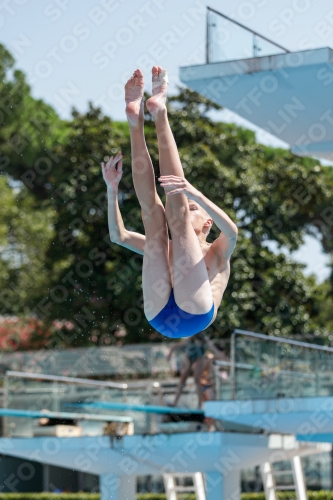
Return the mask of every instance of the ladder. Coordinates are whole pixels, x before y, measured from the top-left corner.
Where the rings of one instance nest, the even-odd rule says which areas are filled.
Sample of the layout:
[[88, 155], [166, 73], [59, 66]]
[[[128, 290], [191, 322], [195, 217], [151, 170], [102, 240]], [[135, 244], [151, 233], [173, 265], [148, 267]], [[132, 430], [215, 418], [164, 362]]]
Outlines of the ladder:
[[[192, 493], [194, 492], [196, 496], [196, 500], [206, 500], [205, 489], [204, 484], [203, 473], [198, 472], [191, 474], [185, 474], [173, 473], [163, 474], [163, 478], [167, 500], [177, 500], [177, 493]], [[176, 480], [180, 478], [182, 483], [185, 478], [192, 478], [193, 485], [189, 486], [185, 486], [177, 484]]]
[[[273, 470], [273, 463], [267, 462], [260, 466], [264, 488], [266, 500], [277, 500], [277, 491], [287, 490], [290, 491], [295, 490], [297, 500], [308, 500], [305, 480], [301, 463], [301, 457], [297, 455], [290, 459], [291, 468], [287, 470]], [[290, 475], [293, 480], [291, 484], [282, 486], [276, 485], [276, 478], [280, 475]]]

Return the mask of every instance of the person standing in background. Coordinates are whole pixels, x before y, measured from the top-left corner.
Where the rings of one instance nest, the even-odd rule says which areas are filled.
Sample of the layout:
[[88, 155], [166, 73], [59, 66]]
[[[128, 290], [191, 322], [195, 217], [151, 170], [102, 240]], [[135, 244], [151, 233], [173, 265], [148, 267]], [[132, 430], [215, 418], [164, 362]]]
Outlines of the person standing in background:
[[213, 365], [211, 359], [205, 357], [206, 351], [209, 349], [213, 353], [216, 358], [224, 355], [220, 351], [207, 336], [201, 332], [191, 337], [183, 340], [174, 345], [170, 350], [167, 359], [170, 360], [174, 351], [180, 348], [184, 348], [184, 355], [180, 375], [180, 379], [172, 406], [176, 406], [178, 402], [189, 376], [193, 373], [198, 399], [198, 408], [201, 408], [202, 404], [204, 391], [209, 389], [202, 384], [202, 377], [204, 370], [208, 370], [210, 379], [213, 373]]

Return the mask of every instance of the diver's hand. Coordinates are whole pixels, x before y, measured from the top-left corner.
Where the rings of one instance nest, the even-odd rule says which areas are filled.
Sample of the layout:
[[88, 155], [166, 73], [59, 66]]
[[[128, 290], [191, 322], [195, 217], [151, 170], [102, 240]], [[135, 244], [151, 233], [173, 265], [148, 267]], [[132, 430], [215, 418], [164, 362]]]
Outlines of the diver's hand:
[[197, 200], [201, 193], [189, 183], [185, 178], [172, 175], [167, 176], [160, 176], [159, 179], [161, 187], [166, 188], [165, 190], [167, 195], [170, 196], [181, 193], [186, 195], [186, 197], [195, 201]]
[[116, 192], [123, 173], [122, 168], [122, 155], [120, 151], [115, 158], [111, 156], [107, 163], [102, 162], [101, 166], [104, 180], [106, 182], [108, 189], [115, 190]]

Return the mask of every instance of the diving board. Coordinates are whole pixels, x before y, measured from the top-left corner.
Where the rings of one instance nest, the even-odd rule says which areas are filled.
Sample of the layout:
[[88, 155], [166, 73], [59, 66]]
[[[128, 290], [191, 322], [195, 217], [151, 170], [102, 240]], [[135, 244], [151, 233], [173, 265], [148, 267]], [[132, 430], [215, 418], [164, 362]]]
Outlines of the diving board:
[[185, 85], [216, 103], [234, 112], [277, 137], [291, 146], [292, 152], [302, 156], [313, 156], [333, 160], [333, 114], [331, 109], [333, 73], [333, 50], [328, 48], [309, 50], [243, 59], [180, 67], [180, 79]]
[[130, 417], [125, 416], [105, 415], [97, 415], [85, 413], [61, 412], [56, 412], [50, 411], [46, 412], [40, 411], [34, 411], [15, 409], [2, 408], [0, 411], [0, 416], [8, 417], [23, 418], [42, 418], [70, 420], [82, 420], [99, 421], [108, 422], [106, 421], [115, 422], [130, 423], [134, 420]]
[[333, 433], [320, 433], [320, 429], [317, 429], [318, 433], [299, 435], [296, 436], [297, 440], [306, 442], [323, 443], [328, 443], [333, 444]]
[[127, 411], [140, 412], [160, 414], [164, 414], [191, 415], [204, 416], [204, 411], [200, 410], [175, 407], [148, 405], [139, 405], [123, 403], [101, 402], [88, 402], [86, 403], [67, 403], [67, 406], [81, 407], [85, 408], [100, 409], [104, 409], [120, 411]]

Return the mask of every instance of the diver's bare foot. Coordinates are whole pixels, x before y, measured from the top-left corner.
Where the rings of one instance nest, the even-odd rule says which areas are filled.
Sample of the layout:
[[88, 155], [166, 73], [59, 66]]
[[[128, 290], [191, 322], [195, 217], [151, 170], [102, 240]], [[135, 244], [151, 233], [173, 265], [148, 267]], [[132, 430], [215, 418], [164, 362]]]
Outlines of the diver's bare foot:
[[[147, 100], [146, 105], [148, 110], [153, 117], [155, 119], [159, 114], [163, 113], [166, 109], [167, 83], [167, 79], [166, 72], [162, 68], [158, 66], [154, 66], [152, 69], [152, 80], [154, 88], [152, 90], [152, 97]], [[161, 78], [161, 85], [156, 86], [155, 85]]]
[[143, 74], [140, 69], [134, 71], [133, 75], [127, 82], [125, 86], [125, 95], [126, 107], [125, 111], [130, 125], [134, 126], [138, 125], [139, 121], [143, 121], [144, 117], [143, 112], [143, 103], [144, 83]]

